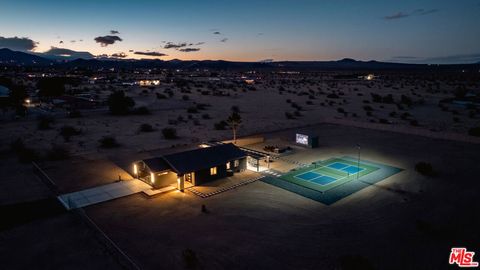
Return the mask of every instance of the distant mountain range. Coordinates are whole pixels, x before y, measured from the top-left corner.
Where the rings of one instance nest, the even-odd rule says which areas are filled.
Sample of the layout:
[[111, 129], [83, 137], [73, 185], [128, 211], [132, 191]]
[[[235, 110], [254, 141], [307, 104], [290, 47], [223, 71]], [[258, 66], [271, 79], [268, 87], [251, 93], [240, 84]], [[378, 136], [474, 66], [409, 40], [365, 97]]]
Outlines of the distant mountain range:
[[183, 69], [206, 69], [229, 70], [264, 69], [293, 70], [370, 70], [419, 69], [480, 69], [480, 63], [472, 64], [438, 65], [416, 64], [409, 64], [385, 62], [373, 61], [360, 61], [348, 58], [336, 61], [285, 61], [237, 62], [218, 60], [190, 60], [184, 61], [176, 59], [167, 61], [156, 59], [143, 59], [139, 60], [129, 59], [84, 59], [80, 58], [73, 60], [66, 60], [69, 58], [58, 58], [50, 59], [38, 55], [15, 51], [5, 48], [0, 50], [0, 65], [43, 66], [48, 65], [69, 68], [75, 68], [73, 67], [94, 69], [103, 68], [160, 68]]

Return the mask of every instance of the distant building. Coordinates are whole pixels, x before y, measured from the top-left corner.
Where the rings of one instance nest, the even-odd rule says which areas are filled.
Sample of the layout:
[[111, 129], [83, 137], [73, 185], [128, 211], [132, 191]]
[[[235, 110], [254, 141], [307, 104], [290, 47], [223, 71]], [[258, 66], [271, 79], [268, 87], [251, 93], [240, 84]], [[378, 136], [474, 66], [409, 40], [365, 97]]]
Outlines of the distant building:
[[139, 86], [145, 87], [152, 86], [156, 86], [160, 85], [160, 80], [140, 80], [136, 82]]

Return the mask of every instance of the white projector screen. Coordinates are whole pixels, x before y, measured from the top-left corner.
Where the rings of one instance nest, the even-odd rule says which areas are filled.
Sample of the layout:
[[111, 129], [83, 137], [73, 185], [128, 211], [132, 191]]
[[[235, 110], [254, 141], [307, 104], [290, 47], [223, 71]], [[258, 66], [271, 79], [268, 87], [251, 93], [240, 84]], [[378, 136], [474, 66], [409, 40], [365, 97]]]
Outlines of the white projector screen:
[[307, 135], [299, 134], [297, 132], [296, 137], [296, 143], [304, 145], [308, 145], [308, 137]]

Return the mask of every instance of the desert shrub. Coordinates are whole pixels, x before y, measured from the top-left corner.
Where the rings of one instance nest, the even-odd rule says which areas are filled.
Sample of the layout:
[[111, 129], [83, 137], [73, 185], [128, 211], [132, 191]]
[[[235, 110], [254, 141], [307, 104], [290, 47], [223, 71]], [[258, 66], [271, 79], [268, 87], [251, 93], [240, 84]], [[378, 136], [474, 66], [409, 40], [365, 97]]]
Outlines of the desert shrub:
[[417, 120], [414, 119], [410, 121], [410, 125], [413, 126], [419, 126], [419, 124]]
[[51, 124], [55, 123], [54, 122], [54, 118], [48, 115], [40, 115], [38, 118], [37, 128], [40, 130], [46, 130], [51, 128]]
[[81, 112], [78, 110], [72, 110], [70, 111], [69, 111], [67, 115], [68, 115], [69, 118], [78, 118], [82, 116]]
[[187, 110], [188, 113], [198, 113], [198, 111], [197, 107], [189, 107]]
[[468, 132], [469, 135], [473, 136], [480, 137], [480, 127], [472, 127], [474, 128], [470, 128]]
[[115, 137], [111, 136], [104, 136], [99, 140], [100, 146], [100, 147], [105, 148], [114, 148], [120, 146], [120, 145], [117, 141]]
[[187, 101], [190, 99], [188, 95], [183, 95], [182, 98], [182, 100]]
[[158, 99], [165, 99], [168, 97], [165, 95], [160, 93], [156, 93], [157, 100]]
[[295, 111], [294, 114], [295, 116], [300, 117], [302, 116], [301, 112], [299, 111]]
[[18, 138], [10, 144], [11, 149], [17, 156], [19, 160], [19, 161], [24, 163], [34, 161], [38, 159], [39, 157], [38, 152], [33, 149], [26, 146], [21, 138]]
[[373, 111], [373, 108], [371, 106], [367, 105], [362, 107], [364, 108], [363, 109], [368, 112], [369, 111]]
[[140, 115], [147, 115], [151, 114], [150, 110], [146, 107], [145, 106], [141, 106], [141, 107], [134, 108], [131, 113], [133, 114]]
[[340, 268], [338, 269], [345, 270], [374, 270], [375, 268], [370, 260], [362, 256], [354, 255], [347, 255], [349, 256], [344, 256], [339, 259], [340, 263]]
[[240, 111], [239, 107], [234, 105], [234, 106], [231, 107], [231, 111], [236, 113], [240, 113]]
[[207, 114], [202, 114], [202, 119], [211, 119], [210, 115], [206, 113]]
[[70, 156], [70, 152], [67, 148], [62, 146], [54, 145], [52, 148], [47, 151], [47, 156], [46, 154], [47, 159], [52, 160], [64, 160], [69, 158]]
[[333, 93], [329, 94], [328, 93], [327, 98], [335, 99], [338, 99], [339, 97], [337, 94]]
[[379, 119], [379, 123], [386, 124], [390, 124], [391, 122], [389, 120], [382, 118], [383, 119]]
[[345, 113], [345, 110], [342, 108], [337, 108], [337, 112], [340, 113]]
[[107, 103], [109, 107], [110, 113], [116, 115], [124, 115], [129, 113], [130, 109], [134, 107], [135, 103], [133, 99], [131, 97], [127, 97], [123, 91], [117, 91], [111, 94], [110, 94], [107, 100]]
[[70, 139], [73, 135], [74, 136], [81, 134], [81, 131], [75, 128], [75, 127], [64, 125], [66, 126], [62, 126], [59, 131], [59, 135], [61, 135], [64, 139], [64, 141], [70, 141]]
[[208, 106], [209, 107], [212, 105], [201, 103], [200, 103], [196, 104], [197, 111], [198, 110], [206, 110]]
[[185, 264], [185, 266], [187, 269], [191, 269], [196, 268], [198, 264], [198, 260], [194, 251], [190, 249], [185, 249], [182, 253], [182, 257]]
[[153, 126], [149, 124], [145, 123], [143, 124], [141, 124], [139, 128], [139, 131], [142, 132], [153, 132], [154, 130]]
[[214, 129], [217, 130], [225, 130], [227, 128], [228, 124], [226, 121], [222, 120], [222, 121], [215, 123], [214, 124]]
[[285, 115], [287, 119], [295, 119], [294, 115], [293, 114], [289, 112], [285, 112]]
[[430, 163], [424, 162], [417, 162], [415, 166], [415, 171], [423, 175], [431, 177], [436, 175], [435, 171], [434, 171], [433, 167]]
[[162, 129], [162, 134], [165, 139], [176, 139], [177, 137], [177, 132], [175, 128], [166, 128]]

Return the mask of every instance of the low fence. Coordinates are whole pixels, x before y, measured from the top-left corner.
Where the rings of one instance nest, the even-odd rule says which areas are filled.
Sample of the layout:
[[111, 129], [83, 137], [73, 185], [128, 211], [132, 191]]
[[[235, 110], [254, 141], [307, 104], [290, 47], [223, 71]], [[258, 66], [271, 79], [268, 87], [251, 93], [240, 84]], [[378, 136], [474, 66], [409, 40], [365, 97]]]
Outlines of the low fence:
[[108, 253], [119, 263], [121, 267], [125, 269], [140, 270], [140, 267], [125, 253], [108, 237], [84, 211], [82, 208], [76, 208], [71, 211], [85, 224], [90, 228], [95, 237], [105, 248]]
[[[125, 269], [139, 270], [140, 268], [136, 263], [113, 242], [96, 224], [84, 211], [82, 208], [77, 208], [70, 211], [76, 217], [88, 227], [96, 239], [100, 244], [104, 246], [106, 251], [118, 262], [121, 267]], [[36, 162], [32, 162], [33, 169], [35, 174], [40, 178], [51, 191], [55, 196], [58, 195], [58, 187], [55, 183], [40, 166]], [[74, 204], [72, 201], [68, 203]]]
[[[262, 136], [249, 136], [251, 137], [247, 137], [237, 138], [235, 145], [239, 146], [243, 146], [248, 145], [260, 143], [264, 142], [265, 138]], [[225, 143], [234, 143], [234, 141], [232, 140], [228, 140], [224, 141], [221, 142]]]
[[58, 191], [58, 187], [54, 181], [46, 174], [44, 170], [40, 168], [36, 162], [32, 162], [33, 170], [34, 172], [47, 187], [56, 195]]

